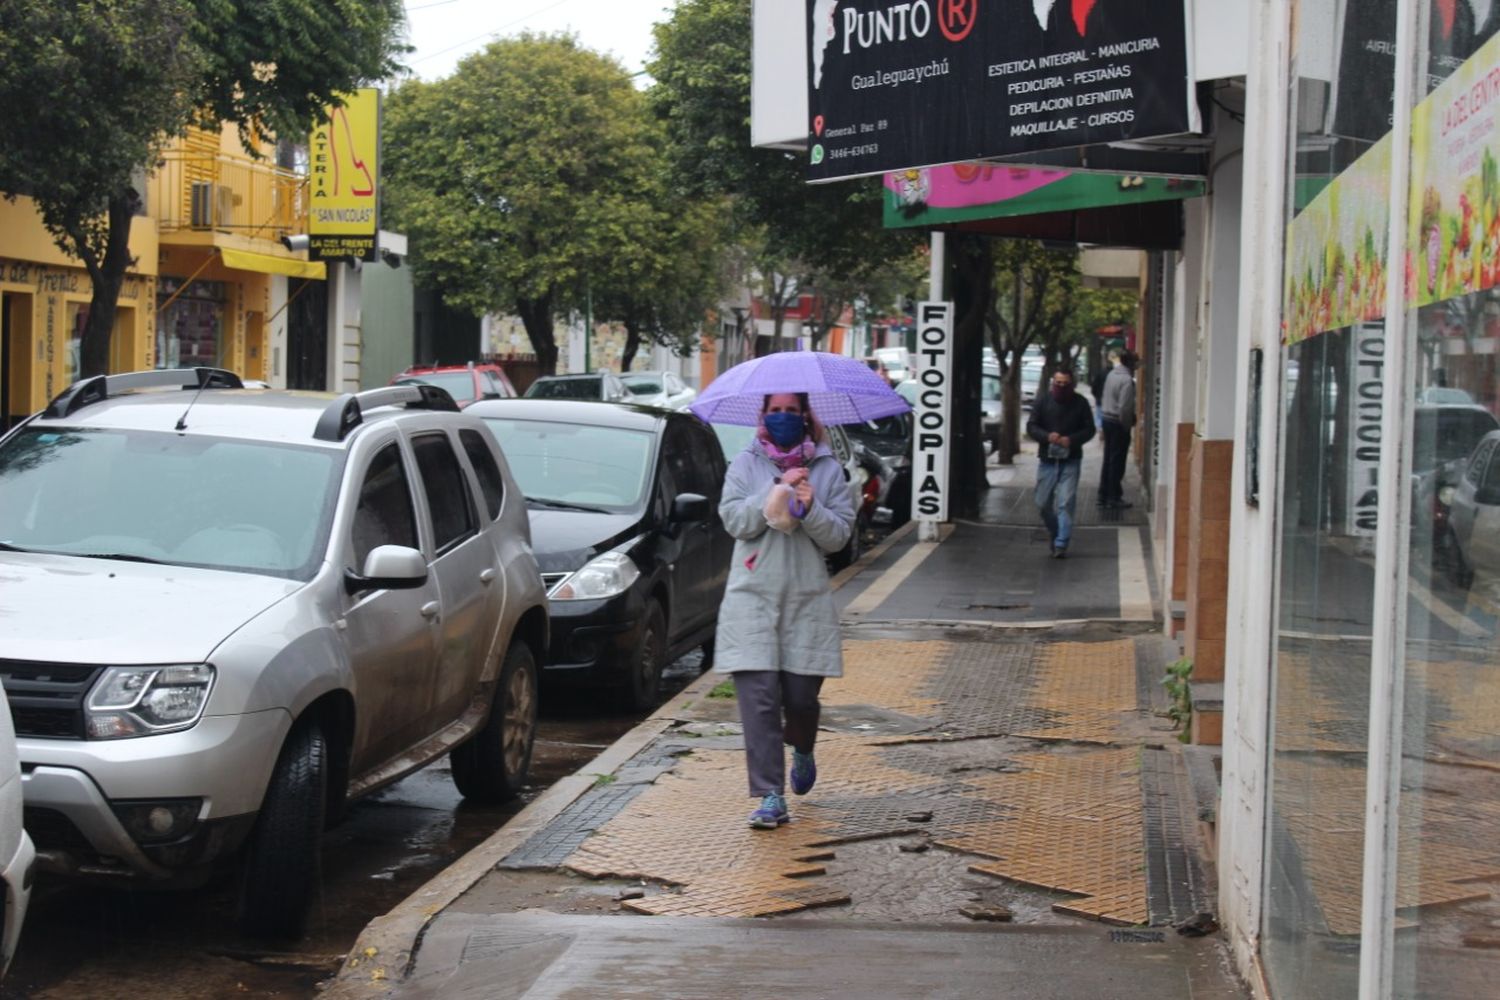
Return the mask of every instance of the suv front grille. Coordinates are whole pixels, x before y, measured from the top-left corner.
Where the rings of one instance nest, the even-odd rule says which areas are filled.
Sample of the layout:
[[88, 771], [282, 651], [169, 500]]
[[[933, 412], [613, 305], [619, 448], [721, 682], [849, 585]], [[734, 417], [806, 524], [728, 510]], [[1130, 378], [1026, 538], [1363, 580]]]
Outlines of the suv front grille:
[[550, 594], [551, 590], [573, 574], [566, 572], [557, 572], [555, 573], [542, 573], [541, 578], [545, 592]]
[[103, 668], [97, 666], [8, 660], [0, 660], [0, 680], [9, 703], [17, 735], [50, 738], [81, 739], [85, 737], [83, 709], [84, 697]]

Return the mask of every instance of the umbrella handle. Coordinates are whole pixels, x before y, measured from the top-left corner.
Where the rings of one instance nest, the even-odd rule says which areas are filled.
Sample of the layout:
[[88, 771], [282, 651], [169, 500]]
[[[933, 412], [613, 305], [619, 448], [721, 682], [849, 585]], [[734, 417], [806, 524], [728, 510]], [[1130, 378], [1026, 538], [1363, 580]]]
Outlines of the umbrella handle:
[[792, 499], [789, 504], [789, 512], [795, 517], [799, 519], [803, 518], [807, 512], [807, 505], [796, 499]]

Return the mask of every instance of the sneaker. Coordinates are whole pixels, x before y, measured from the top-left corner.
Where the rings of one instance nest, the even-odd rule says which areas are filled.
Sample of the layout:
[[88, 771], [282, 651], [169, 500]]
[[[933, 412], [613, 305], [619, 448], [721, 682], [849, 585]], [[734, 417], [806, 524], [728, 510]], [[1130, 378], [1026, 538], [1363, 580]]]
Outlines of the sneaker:
[[813, 753], [804, 754], [794, 749], [792, 756], [792, 765], [790, 773], [790, 782], [793, 793], [799, 795], [804, 795], [813, 789], [817, 776], [817, 769]]
[[764, 796], [760, 806], [749, 816], [749, 825], [756, 829], [775, 829], [781, 825], [789, 822], [789, 815], [784, 797], [775, 793], [771, 793]]
[[1052, 554], [1052, 558], [1060, 560], [1065, 559], [1067, 551], [1065, 547], [1061, 546], [1053, 547]]
[[1122, 499], [1117, 499], [1112, 501], [1109, 506], [1114, 509], [1128, 509], [1133, 507], [1133, 503]]

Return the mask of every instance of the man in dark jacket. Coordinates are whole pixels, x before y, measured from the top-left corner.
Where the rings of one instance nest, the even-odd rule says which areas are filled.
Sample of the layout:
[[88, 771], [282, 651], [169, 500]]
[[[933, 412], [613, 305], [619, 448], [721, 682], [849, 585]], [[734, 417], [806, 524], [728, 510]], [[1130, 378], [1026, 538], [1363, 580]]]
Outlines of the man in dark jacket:
[[1082, 457], [1082, 446], [1095, 434], [1095, 424], [1089, 403], [1075, 391], [1075, 380], [1071, 371], [1059, 370], [1053, 374], [1048, 394], [1038, 396], [1033, 404], [1026, 432], [1039, 444], [1039, 464], [1035, 499], [1051, 541], [1050, 553], [1053, 558], [1064, 559], [1070, 539]]

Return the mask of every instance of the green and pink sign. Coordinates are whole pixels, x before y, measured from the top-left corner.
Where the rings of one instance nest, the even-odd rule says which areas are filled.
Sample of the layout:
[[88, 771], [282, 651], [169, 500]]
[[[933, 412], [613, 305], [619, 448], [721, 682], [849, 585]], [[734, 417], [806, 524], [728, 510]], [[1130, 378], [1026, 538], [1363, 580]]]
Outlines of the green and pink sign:
[[1206, 193], [1203, 181], [1009, 166], [989, 163], [969, 163], [892, 172], [885, 175], [885, 224], [888, 228], [938, 225], [1196, 197]]

